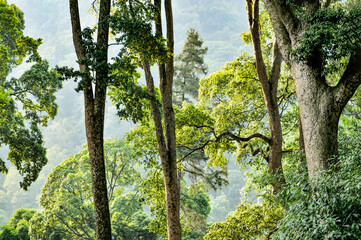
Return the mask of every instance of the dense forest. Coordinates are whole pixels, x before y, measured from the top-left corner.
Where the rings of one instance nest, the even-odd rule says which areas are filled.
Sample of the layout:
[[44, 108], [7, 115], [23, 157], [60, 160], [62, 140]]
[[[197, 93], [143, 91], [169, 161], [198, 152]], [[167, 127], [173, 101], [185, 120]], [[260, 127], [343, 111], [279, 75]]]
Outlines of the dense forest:
[[151, 239], [175, 239], [360, 239], [361, 141], [359, 134], [361, 98], [358, 88], [361, 83], [361, 3], [357, 1], [318, 0], [298, 1], [247, 0], [243, 1], [191, 0], [114, 0], [81, 1], [75, 0], [0, 0], [0, 239]]

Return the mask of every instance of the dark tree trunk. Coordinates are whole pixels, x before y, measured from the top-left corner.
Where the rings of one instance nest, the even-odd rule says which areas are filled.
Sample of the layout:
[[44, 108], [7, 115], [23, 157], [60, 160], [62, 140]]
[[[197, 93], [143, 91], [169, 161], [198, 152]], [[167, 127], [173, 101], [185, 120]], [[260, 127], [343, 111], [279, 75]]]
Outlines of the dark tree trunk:
[[282, 130], [280, 117], [277, 98], [278, 83], [280, 75], [280, 71], [282, 60], [281, 54], [279, 50], [277, 41], [274, 42], [273, 47], [273, 60], [271, 72], [268, 76], [262, 55], [262, 51], [259, 32], [259, 0], [250, 1], [252, 0], [247, 0], [247, 4], [248, 16], [254, 51], [255, 56], [257, 73], [260, 81], [267, 110], [269, 120], [270, 136], [270, 151], [268, 163], [270, 173], [276, 177], [275, 181], [273, 183], [273, 188], [275, 193], [279, 192], [285, 183], [282, 166]]
[[[361, 61], [361, 49], [357, 49], [355, 54], [352, 55], [344, 73], [336, 86], [329, 86], [326, 81], [325, 77], [321, 76], [320, 56], [316, 54], [307, 62], [300, 62], [292, 56], [291, 51], [296, 49], [299, 45], [302, 34], [310, 28], [310, 25], [301, 20], [294, 12], [292, 6], [284, 1], [265, 0], [264, 2], [271, 19], [275, 34], [284, 60], [290, 67], [295, 83], [299, 107], [307, 165], [310, 178], [316, 177], [318, 170], [324, 170], [329, 168], [332, 157], [337, 156], [337, 149], [338, 121], [343, 109], [348, 101], [352, 96], [361, 82], [361, 69], [359, 65]], [[318, 9], [326, 8], [330, 5], [330, 0], [320, 1], [312, 0], [314, 1], [303, 1], [305, 13], [314, 14]]]
[[[94, 95], [93, 90], [92, 81], [90, 75], [85, 75], [81, 78], [85, 85], [83, 90], [84, 94], [85, 114], [85, 124], [91, 168], [92, 184], [92, 189], [93, 193], [96, 227], [96, 240], [111, 240], [111, 227], [107, 189], [104, 159], [104, 142], [103, 138], [104, 128], [104, 120], [106, 93], [108, 70], [107, 66], [108, 52], [108, 43], [109, 23], [106, 21], [110, 13], [111, 0], [102, 0], [100, 3], [98, 27], [97, 46], [98, 53], [97, 58], [98, 67], [96, 68], [95, 91]], [[82, 45], [81, 27], [77, 0], [70, 0], [70, 8], [73, 36], [73, 40], [78, 60], [86, 59], [85, 51]], [[87, 71], [88, 66], [80, 64], [80, 71]]]

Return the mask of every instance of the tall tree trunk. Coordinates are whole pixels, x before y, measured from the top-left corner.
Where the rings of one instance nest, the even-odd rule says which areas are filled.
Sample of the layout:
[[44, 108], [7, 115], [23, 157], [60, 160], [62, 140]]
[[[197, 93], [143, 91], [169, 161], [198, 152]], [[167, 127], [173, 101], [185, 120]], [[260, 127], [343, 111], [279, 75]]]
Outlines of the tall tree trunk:
[[[167, 234], [169, 240], [181, 240], [180, 206], [180, 191], [178, 171], [177, 166], [176, 148], [175, 117], [172, 102], [172, 90], [174, 70], [174, 58], [173, 60], [174, 44], [173, 21], [171, 0], [165, 0], [165, 9], [167, 32], [167, 47], [171, 54], [170, 54], [165, 63], [160, 63], [159, 66], [160, 88], [162, 100], [162, 104], [164, 127], [163, 131], [162, 118], [158, 104], [151, 99], [150, 102], [152, 114], [155, 125], [158, 150], [161, 160], [165, 184], [167, 217]], [[152, 78], [149, 64], [146, 61], [143, 65], [148, 90], [151, 95], [155, 96], [153, 76]], [[161, 0], [154, 0], [154, 4], [159, 10], [156, 23], [156, 33], [162, 36]]]
[[275, 193], [279, 192], [285, 183], [282, 166], [282, 130], [280, 117], [277, 98], [278, 82], [279, 81], [282, 59], [281, 54], [279, 50], [277, 41], [274, 42], [273, 47], [273, 60], [271, 72], [268, 76], [265, 64], [262, 56], [262, 52], [259, 29], [259, 0], [247, 0], [248, 19], [251, 33], [255, 57], [257, 73], [260, 81], [267, 110], [269, 120], [270, 136], [270, 151], [268, 164], [270, 173], [276, 177], [275, 182], [273, 182], [273, 189]]
[[[92, 185], [92, 189], [94, 201], [94, 205], [96, 226], [96, 240], [111, 240], [111, 225], [109, 207], [104, 159], [104, 138], [103, 140], [105, 106], [108, 71], [107, 63], [108, 57], [108, 42], [109, 24], [107, 20], [110, 14], [110, 0], [102, 0], [100, 4], [98, 25], [97, 48], [97, 61], [95, 85], [95, 95], [93, 92], [92, 80], [89, 74], [83, 76], [82, 80], [84, 83], [83, 93], [84, 91], [85, 117], [85, 126], [91, 167]], [[81, 27], [77, 0], [70, 0], [70, 8], [74, 45], [77, 55], [79, 61], [86, 58], [84, 47], [82, 44]], [[87, 72], [89, 66], [80, 63], [80, 71]]]
[[[299, 45], [302, 34], [310, 28], [310, 24], [306, 23], [295, 14], [295, 10], [291, 4], [284, 1], [264, 0], [265, 5], [270, 16], [275, 34], [284, 60], [290, 67], [295, 83], [297, 96], [299, 105], [300, 117], [302, 126], [308, 172], [310, 178], [317, 176], [317, 171], [328, 169], [330, 165], [332, 157], [337, 156], [337, 149], [338, 121], [343, 109], [358, 87], [361, 83], [361, 69], [359, 65], [361, 61], [361, 48], [356, 49], [355, 53], [351, 57], [344, 73], [336, 86], [329, 86], [321, 73], [322, 69], [319, 54], [314, 54], [308, 62], [300, 62], [292, 56], [291, 51], [296, 49]], [[311, 15], [318, 10], [329, 6], [330, 1], [304, 1], [299, 3], [303, 5], [304, 11]]]

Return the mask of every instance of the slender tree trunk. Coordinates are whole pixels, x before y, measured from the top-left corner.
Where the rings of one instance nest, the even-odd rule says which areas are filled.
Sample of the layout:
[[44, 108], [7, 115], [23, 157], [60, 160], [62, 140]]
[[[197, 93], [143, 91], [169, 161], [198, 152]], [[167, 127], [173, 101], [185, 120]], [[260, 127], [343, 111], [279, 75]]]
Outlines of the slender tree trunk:
[[[93, 92], [92, 80], [89, 74], [82, 77], [85, 86], [83, 90], [84, 94], [85, 114], [85, 126], [91, 167], [92, 185], [96, 226], [96, 240], [111, 240], [111, 227], [105, 168], [104, 159], [104, 138], [103, 140], [105, 106], [108, 70], [107, 64], [108, 52], [108, 41], [109, 23], [106, 21], [110, 13], [111, 0], [102, 0], [100, 3], [98, 27], [97, 50], [98, 51], [97, 60], [98, 65], [96, 69], [95, 90], [95, 95]], [[82, 44], [81, 27], [77, 0], [70, 0], [70, 8], [73, 36], [73, 40], [78, 59], [81, 60], [86, 58], [84, 47]], [[80, 70], [85, 73], [89, 66], [80, 63]]]
[[279, 50], [277, 41], [274, 42], [273, 51], [273, 60], [271, 72], [268, 76], [265, 64], [262, 56], [262, 52], [259, 29], [259, 0], [250, 1], [252, 0], [247, 0], [248, 17], [251, 33], [255, 57], [257, 73], [260, 81], [267, 110], [269, 122], [270, 134], [270, 151], [268, 165], [270, 173], [276, 177], [275, 181], [273, 183], [273, 189], [275, 193], [279, 192], [285, 183], [282, 166], [282, 130], [280, 117], [277, 98], [278, 81], [279, 81], [282, 59], [281, 54]]
[[[170, 55], [165, 63], [160, 63], [159, 66], [160, 88], [162, 100], [163, 117], [161, 115], [158, 104], [152, 100], [150, 100], [151, 109], [156, 131], [158, 150], [161, 160], [165, 184], [166, 198], [167, 222], [167, 234], [169, 240], [181, 240], [180, 206], [180, 191], [176, 152], [175, 117], [172, 102], [172, 90], [174, 70], [174, 57], [173, 59], [174, 45], [173, 20], [171, 0], [165, 0], [165, 9], [167, 32], [167, 46], [171, 54]], [[143, 65], [148, 90], [151, 95], [155, 96], [153, 76], [152, 78], [149, 64], [146, 61]], [[156, 34], [162, 35], [161, 0], [154, 0], [154, 4], [159, 10], [156, 23]], [[162, 124], [162, 117], [164, 122], [164, 130]]]

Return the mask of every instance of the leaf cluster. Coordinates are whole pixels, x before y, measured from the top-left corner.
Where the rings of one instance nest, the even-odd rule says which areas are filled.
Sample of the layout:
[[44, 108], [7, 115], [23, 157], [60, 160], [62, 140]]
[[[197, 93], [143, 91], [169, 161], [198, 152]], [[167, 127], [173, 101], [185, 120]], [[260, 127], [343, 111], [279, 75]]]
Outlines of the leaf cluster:
[[14, 240], [21, 239], [28, 240], [30, 239], [28, 233], [29, 226], [29, 222], [30, 220], [37, 211], [34, 209], [29, 209], [21, 208], [16, 210], [12, 217], [8, 222], [8, 223], [0, 227], [2, 229], [0, 233], [0, 239], [3, 240]]
[[224, 222], [212, 224], [208, 231], [208, 232], [204, 239], [206, 240], [227, 239], [238, 240], [263, 239], [267, 239], [276, 229], [277, 223], [283, 216], [283, 208], [270, 202], [265, 202], [261, 204], [254, 204], [247, 202], [243, 202], [237, 206], [236, 211], [232, 215], [228, 215], [226, 220]]
[[340, 67], [336, 63], [343, 59], [345, 56], [349, 57], [355, 54], [357, 49], [360, 49], [361, 34], [360, 30], [361, 4], [354, 4], [351, 6], [335, 6], [317, 11], [314, 15], [305, 15], [304, 20], [311, 26], [304, 33], [298, 47], [292, 52], [298, 61], [314, 62], [317, 67], [316, 61], [320, 61], [321, 65], [321, 71], [323, 76], [339, 71], [344, 66], [345, 62]]
[[116, 5], [116, 9], [110, 20], [112, 32], [115, 35], [121, 35], [115, 38], [116, 42], [122, 45], [130, 55], [135, 55], [139, 58], [138, 63], [142, 64], [144, 60], [151, 64], [157, 61], [165, 60], [169, 54], [165, 44], [165, 39], [160, 35], [154, 33], [152, 25], [160, 11], [151, 2], [147, 1], [131, 1], [119, 1]]
[[0, 36], [0, 78], [2, 79], [10, 73], [11, 69], [16, 66], [21, 64], [25, 57], [29, 57], [27, 61], [30, 62], [35, 61], [39, 62], [41, 58], [38, 53], [37, 50], [42, 41], [41, 39], [34, 39], [23, 35], [23, 31], [25, 27], [24, 15], [22, 11], [14, 4], [9, 5], [6, 1], [0, 1], [0, 29], [2, 29]]
[[[0, 25], [1, 29], [0, 38], [0, 126], [0, 146], [7, 145], [10, 150], [7, 158], [14, 164], [19, 172], [24, 178], [20, 185], [22, 188], [27, 189], [32, 182], [36, 180], [43, 166], [47, 163], [46, 154], [39, 125], [46, 126], [49, 119], [53, 119], [57, 112], [57, 107], [55, 94], [62, 86], [59, 76], [54, 70], [50, 70], [48, 62], [40, 57], [37, 51], [42, 39], [34, 39], [23, 35], [24, 25], [24, 18], [23, 14], [14, 4], [8, 5], [6, 1], [0, 1]], [[27, 62], [37, 62], [28, 70], [19, 78], [6, 79], [14, 67], [21, 64], [26, 57], [28, 57]], [[4, 161], [0, 158], [0, 171], [5, 174], [8, 170], [5, 165]], [[22, 111], [17, 108], [22, 107]]]

